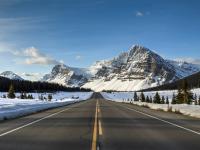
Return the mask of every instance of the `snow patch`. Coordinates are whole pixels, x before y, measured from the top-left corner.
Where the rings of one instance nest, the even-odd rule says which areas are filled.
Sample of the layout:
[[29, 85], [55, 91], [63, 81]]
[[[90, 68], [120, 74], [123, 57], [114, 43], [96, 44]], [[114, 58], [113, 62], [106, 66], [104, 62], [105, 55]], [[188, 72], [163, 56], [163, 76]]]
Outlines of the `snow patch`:
[[[53, 98], [51, 101], [45, 100], [47, 101], [40, 101], [38, 97], [42, 94], [44, 98], [45, 97], [46, 97], [51, 93], [30, 93], [33, 95], [34, 99], [17, 99], [19, 98], [12, 99], [4, 98], [0, 98], [0, 120], [8, 119], [26, 115], [34, 113], [40, 111], [48, 109], [53, 108], [59, 107], [74, 103], [84, 100], [89, 99], [92, 95], [94, 93], [90, 92], [60, 92], [52, 94]], [[5, 94], [8, 94], [6, 93], [0, 93], [1, 97]], [[16, 95], [18, 96], [21, 94], [17, 93]]]
[[[200, 118], [200, 106], [198, 105], [179, 104], [159, 104], [134, 101], [133, 102], [134, 92], [114, 92], [110, 93], [102, 92], [102, 96], [106, 99], [118, 102], [122, 102], [135, 104], [135, 105], [148, 107], [155, 110], [161, 110], [166, 111], [170, 110], [173, 112], [178, 112], [182, 114], [198, 118]], [[168, 97], [170, 103], [172, 100], [173, 93], [177, 94], [177, 90], [172, 90], [168, 91], [160, 91], [144, 92], [144, 96], [148, 96], [153, 98], [156, 93], [157, 92], [158, 92], [160, 96]], [[200, 88], [198, 89], [193, 89], [192, 92], [197, 95], [198, 98], [200, 95]], [[140, 93], [141, 92], [137, 92], [138, 97]]]

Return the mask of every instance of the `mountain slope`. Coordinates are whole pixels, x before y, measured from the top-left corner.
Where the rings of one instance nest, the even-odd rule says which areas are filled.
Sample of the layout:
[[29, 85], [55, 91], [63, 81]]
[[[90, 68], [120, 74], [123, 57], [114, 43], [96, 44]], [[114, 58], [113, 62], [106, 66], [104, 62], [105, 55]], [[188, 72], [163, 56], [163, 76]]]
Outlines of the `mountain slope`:
[[179, 75], [179, 78], [181, 78], [194, 74], [196, 72], [200, 71], [200, 66], [196, 64], [191, 64], [184, 61], [177, 61], [167, 60], [167, 62], [174, 66], [176, 73], [177, 74]]
[[53, 82], [53, 83], [57, 83], [71, 87], [79, 87], [86, 83], [90, 75], [90, 74], [87, 73], [87, 70], [84, 69], [74, 68], [69, 67], [63, 64], [58, 64], [60, 65], [56, 65], [52, 70], [50, 74], [47, 74], [43, 77], [42, 81]]
[[[184, 63], [183, 65], [176, 65], [179, 63], [174, 62], [170, 62], [164, 59], [160, 56], [152, 51], [144, 47], [136, 45], [132, 47], [129, 51], [121, 54], [117, 57], [109, 61], [98, 62], [97, 64], [99, 69], [95, 75], [96, 76], [82, 87], [86, 88], [90, 88], [96, 91], [108, 90], [125, 91], [130, 91], [143, 89], [156, 86], [163, 85], [161, 84], [172, 82], [176, 80], [192, 74], [200, 70], [199, 68], [191, 64]], [[98, 65], [101, 64], [101, 67]]]
[[19, 76], [11, 71], [4, 71], [6, 72], [2, 72], [0, 75], [0, 76], [8, 78], [14, 80], [25, 80]]
[[155, 87], [142, 90], [143, 91], [154, 91], [169, 90], [175, 90], [183, 86], [184, 81], [186, 81], [188, 85], [188, 86], [190, 89], [199, 88], [200, 86], [200, 72], [198, 72], [196, 73], [191, 75], [175, 81], [176, 82], [166, 84], [164, 85], [159, 86]]

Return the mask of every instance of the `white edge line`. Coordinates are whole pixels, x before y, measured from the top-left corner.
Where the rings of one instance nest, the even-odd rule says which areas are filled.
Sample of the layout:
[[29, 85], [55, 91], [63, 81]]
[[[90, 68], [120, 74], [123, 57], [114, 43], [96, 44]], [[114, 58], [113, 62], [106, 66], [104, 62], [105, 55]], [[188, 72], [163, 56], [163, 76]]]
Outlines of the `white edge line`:
[[200, 132], [196, 131], [193, 130], [182, 126], [176, 124], [165, 120], [159, 118], [151, 115], [137, 110], [127, 107], [119, 105], [120, 106], [125, 108], [136, 112], [149, 117], [163, 122], [171, 125], [182, 129], [195, 134], [200, 135]]
[[21, 129], [36, 123], [51, 117], [61, 113], [68, 110], [74, 108], [72, 107], [68, 108], [67, 108], [58, 112], [54, 113], [39, 119], [24, 125], [11, 130], [4, 133], [0, 134], [0, 137], [2, 137], [6, 135]]

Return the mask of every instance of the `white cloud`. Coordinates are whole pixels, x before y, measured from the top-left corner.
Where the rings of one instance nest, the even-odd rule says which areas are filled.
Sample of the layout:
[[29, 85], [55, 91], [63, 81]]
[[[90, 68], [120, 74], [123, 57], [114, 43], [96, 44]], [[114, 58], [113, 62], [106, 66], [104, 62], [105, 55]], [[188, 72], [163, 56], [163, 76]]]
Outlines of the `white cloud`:
[[60, 64], [64, 64], [65, 63], [64, 60], [60, 60], [59, 62]]
[[77, 60], [79, 60], [83, 57], [79, 55], [78, 55], [74, 58]]
[[34, 76], [38, 76], [42, 74], [39, 73], [22, 73], [21, 75], [30, 77]]
[[143, 17], [144, 15], [145, 14], [139, 11], [137, 11], [135, 15], [138, 17]]
[[174, 60], [178, 61], [182, 61], [194, 64], [196, 64], [200, 65], [200, 59], [197, 59], [189, 57], [187, 58], [178, 58]]
[[56, 59], [52, 58], [49, 56], [43, 53], [38, 49], [34, 47], [30, 47], [25, 49], [26, 50], [16, 50], [12, 48], [6, 44], [1, 44], [0, 42], [0, 53], [9, 53], [16, 57], [17, 59], [16, 63], [19, 64], [34, 65], [32, 64], [45, 65], [54, 65], [62, 63], [64, 63], [64, 61], [63, 60], [57, 61]]
[[33, 81], [37, 81], [41, 79], [43, 75], [44, 74], [38, 73], [18, 73], [18, 75], [22, 77], [24, 79]]
[[136, 18], [137, 17], [149, 16], [151, 13], [148, 11], [144, 12], [140, 11], [136, 11], [135, 14]]
[[28, 65], [36, 64], [49, 65], [53, 65], [61, 63], [56, 60], [42, 53], [37, 49], [35, 47], [31, 47], [26, 49], [23, 52], [24, 56], [26, 57], [28, 58], [26, 58], [24, 63]]

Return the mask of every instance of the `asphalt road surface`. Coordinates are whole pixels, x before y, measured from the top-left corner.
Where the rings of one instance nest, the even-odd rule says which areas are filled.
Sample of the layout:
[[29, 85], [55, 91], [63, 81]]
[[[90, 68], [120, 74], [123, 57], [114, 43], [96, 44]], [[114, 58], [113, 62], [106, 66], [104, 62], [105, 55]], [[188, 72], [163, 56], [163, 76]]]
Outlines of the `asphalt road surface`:
[[178, 114], [166, 112], [151, 110], [147, 108], [135, 106], [130, 104], [117, 103], [103, 99], [101, 95], [97, 93], [95, 93], [90, 100], [89, 100], [59, 108], [46, 111], [20, 118], [6, 121], [0, 123], [0, 150], [94, 150], [98, 149], [103, 150], [162, 150], [200, 150], [200, 119], [196, 119]]

